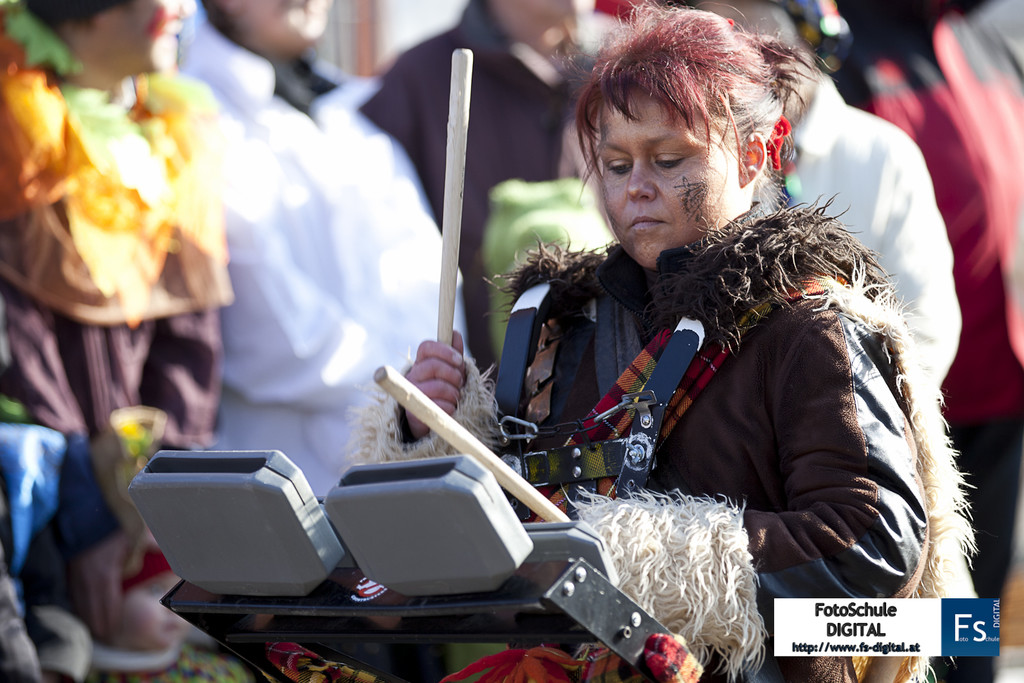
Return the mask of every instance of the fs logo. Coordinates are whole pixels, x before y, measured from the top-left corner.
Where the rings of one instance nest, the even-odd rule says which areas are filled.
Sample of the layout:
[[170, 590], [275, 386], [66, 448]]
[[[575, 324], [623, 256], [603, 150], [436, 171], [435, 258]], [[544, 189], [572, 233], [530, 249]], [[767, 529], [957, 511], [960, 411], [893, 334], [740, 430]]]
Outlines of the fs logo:
[[998, 599], [948, 599], [942, 599], [941, 607], [942, 615], [942, 656], [999, 656], [1000, 603]]

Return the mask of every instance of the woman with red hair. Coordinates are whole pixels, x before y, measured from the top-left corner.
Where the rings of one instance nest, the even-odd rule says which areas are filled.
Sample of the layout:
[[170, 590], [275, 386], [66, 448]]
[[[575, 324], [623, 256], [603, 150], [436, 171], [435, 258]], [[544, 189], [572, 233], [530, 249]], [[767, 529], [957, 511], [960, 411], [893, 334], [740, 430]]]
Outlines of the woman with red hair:
[[[855, 681], [876, 664], [864, 658], [771, 656], [775, 597], [942, 597], [947, 591], [947, 562], [971, 542], [960, 479], [944, 435], [934, 383], [927, 381], [887, 280], [874, 258], [824, 207], [782, 207], [779, 174], [791, 143], [788, 112], [799, 73], [812, 68], [801, 55], [773, 38], [744, 31], [725, 18], [701, 10], [642, 7], [607, 42], [580, 93], [576, 119], [580, 141], [600, 188], [617, 243], [605, 253], [570, 253], [544, 246], [510, 279], [517, 294], [547, 284], [550, 304], [534, 362], [516, 402], [505, 400], [506, 367], [498, 374], [497, 416], [487, 414], [496, 401], [462, 349], [427, 340], [406, 377], [454, 417], [497, 444], [498, 418], [512, 416], [534, 425], [532, 442], [515, 441], [501, 453], [512, 464], [544, 453], [551, 475], [531, 479], [552, 501], [598, 530], [609, 550], [623, 590], [686, 642], [711, 680]], [[445, 453], [446, 447], [415, 416], [383, 403], [380, 417], [402, 441], [367, 437], [363, 454], [374, 460], [408, 459]], [[647, 675], [659, 680], [682, 680], [664, 665], [664, 646], [648, 642]], [[924, 676], [927, 659], [895, 660], [902, 680]], [[599, 441], [605, 454], [621, 447], [624, 457], [596, 468], [586, 459]], [[597, 678], [592, 655], [581, 664], [583, 678]]]

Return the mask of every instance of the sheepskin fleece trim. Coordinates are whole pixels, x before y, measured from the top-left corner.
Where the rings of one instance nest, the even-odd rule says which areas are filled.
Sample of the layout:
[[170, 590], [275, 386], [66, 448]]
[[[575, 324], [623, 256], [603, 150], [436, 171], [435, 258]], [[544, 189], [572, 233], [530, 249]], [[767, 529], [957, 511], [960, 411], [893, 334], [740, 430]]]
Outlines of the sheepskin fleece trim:
[[714, 654], [720, 656], [720, 670], [733, 678], [760, 665], [764, 656], [765, 627], [756, 605], [756, 577], [741, 508], [722, 500], [689, 496], [673, 496], [644, 492], [630, 498], [613, 500], [591, 495], [578, 502], [579, 518], [593, 527], [603, 539], [619, 576], [619, 588], [674, 633], [682, 636], [702, 665], [707, 666]]
[[[376, 392], [376, 400], [365, 406], [354, 411], [354, 417], [357, 427], [350, 442], [353, 464], [403, 461], [452, 455], [457, 453], [453, 447], [432, 431], [427, 436], [412, 443], [406, 443], [403, 439], [400, 406], [392, 397], [382, 392]], [[466, 358], [467, 377], [459, 403], [453, 416], [455, 420], [492, 450], [496, 447], [497, 408], [490, 372], [482, 374], [473, 362]]]
[[[861, 278], [848, 287], [839, 287], [821, 296], [823, 305], [848, 314], [862, 321], [885, 339], [888, 352], [895, 365], [898, 390], [911, 423], [917, 452], [917, 471], [924, 489], [928, 513], [929, 542], [923, 573], [914, 597], [929, 598], [955, 597], [958, 556], [971, 556], [976, 550], [973, 529], [970, 522], [963, 477], [956, 465], [956, 459], [941, 412], [942, 401], [938, 386], [930, 380], [921, 363], [915, 343], [891, 294], [885, 293], [872, 301], [864, 295], [865, 285]], [[929, 668], [927, 657], [905, 659], [896, 681], [925, 680]], [[870, 673], [871, 662], [855, 657], [859, 678], [864, 681]]]

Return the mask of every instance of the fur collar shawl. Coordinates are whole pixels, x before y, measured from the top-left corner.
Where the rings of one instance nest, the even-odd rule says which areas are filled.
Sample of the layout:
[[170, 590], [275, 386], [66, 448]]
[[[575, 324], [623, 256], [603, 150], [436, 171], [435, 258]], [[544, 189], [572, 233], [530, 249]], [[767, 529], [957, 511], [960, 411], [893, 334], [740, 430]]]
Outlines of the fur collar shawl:
[[741, 341], [737, 321], [744, 312], [766, 302], [784, 304], [787, 292], [796, 289], [803, 279], [821, 274], [866, 285], [864, 292], [872, 300], [891, 288], [873, 254], [850, 234], [836, 218], [826, 215], [827, 206], [788, 208], [761, 217], [752, 211], [694, 244], [663, 252], [658, 261], [659, 275], [656, 285], [648, 289], [644, 272], [617, 244], [604, 253], [567, 251], [553, 245], [539, 245], [525, 264], [508, 276], [508, 289], [515, 297], [537, 283], [548, 282], [552, 285], [553, 317], [564, 318], [577, 314], [587, 301], [607, 292], [637, 316], [648, 334], [675, 325], [682, 316], [702, 321], [707, 331], [707, 342], [719, 342], [735, 351]]

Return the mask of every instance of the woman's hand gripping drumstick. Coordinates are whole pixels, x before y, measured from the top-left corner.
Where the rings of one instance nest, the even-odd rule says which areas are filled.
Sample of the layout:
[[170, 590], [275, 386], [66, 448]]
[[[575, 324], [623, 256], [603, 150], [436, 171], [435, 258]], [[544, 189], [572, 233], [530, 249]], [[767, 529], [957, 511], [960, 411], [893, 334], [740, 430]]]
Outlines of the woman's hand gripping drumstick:
[[568, 522], [569, 518], [492, 452], [488, 448], [406, 378], [389, 366], [384, 366], [375, 371], [374, 380], [404, 408], [410, 416], [414, 415], [461, 453], [468, 454], [489, 470], [504, 489], [514, 496], [545, 521]]

